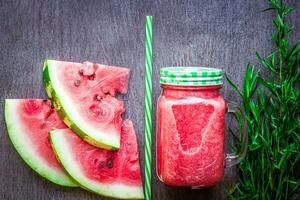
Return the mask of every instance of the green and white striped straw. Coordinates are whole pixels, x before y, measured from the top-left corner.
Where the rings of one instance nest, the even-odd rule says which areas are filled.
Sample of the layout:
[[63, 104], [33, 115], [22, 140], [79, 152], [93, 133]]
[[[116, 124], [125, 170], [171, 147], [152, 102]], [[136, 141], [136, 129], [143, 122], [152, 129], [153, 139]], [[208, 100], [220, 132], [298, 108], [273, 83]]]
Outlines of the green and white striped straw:
[[152, 179], [151, 175], [152, 165], [152, 16], [146, 16], [145, 42], [145, 180], [145, 199], [147, 200], [151, 200], [152, 198], [151, 192], [152, 190]]

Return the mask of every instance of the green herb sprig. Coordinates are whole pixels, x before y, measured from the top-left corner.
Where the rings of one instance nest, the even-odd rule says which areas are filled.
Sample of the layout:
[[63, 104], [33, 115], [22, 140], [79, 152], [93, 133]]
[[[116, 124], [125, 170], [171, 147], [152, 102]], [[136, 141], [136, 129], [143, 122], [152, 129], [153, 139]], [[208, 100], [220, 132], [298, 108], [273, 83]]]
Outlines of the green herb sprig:
[[[270, 7], [264, 11], [270, 10], [275, 11], [277, 15], [273, 22], [275, 30], [272, 36], [272, 41], [275, 47], [274, 51], [265, 57], [256, 52], [259, 63], [255, 68], [253, 65], [248, 64], [245, 75], [244, 80], [243, 90], [240, 89], [226, 76], [227, 81], [242, 99], [242, 106], [245, 112], [248, 124], [248, 151], [246, 157], [238, 166], [239, 180], [229, 191], [228, 195], [229, 199], [257, 199], [261, 200], [300, 199], [300, 87], [300, 48], [299, 46], [300, 40], [291, 45], [289, 38], [292, 28], [285, 17], [294, 10], [285, 4], [282, 0], [268, 0]], [[238, 149], [242, 144], [238, 137], [235, 139], [235, 148]], [[264, 70], [267, 71], [267, 78], [263, 77], [260, 72]], [[242, 121], [237, 116], [237, 119], [242, 127]]]

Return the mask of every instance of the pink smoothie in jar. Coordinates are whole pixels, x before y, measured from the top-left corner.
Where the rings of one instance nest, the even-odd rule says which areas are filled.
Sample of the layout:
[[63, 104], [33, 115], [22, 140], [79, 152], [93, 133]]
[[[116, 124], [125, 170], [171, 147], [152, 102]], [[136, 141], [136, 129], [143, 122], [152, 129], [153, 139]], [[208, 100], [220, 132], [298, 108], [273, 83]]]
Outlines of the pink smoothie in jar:
[[208, 187], [214, 186], [222, 180], [224, 173], [224, 124], [225, 120], [226, 104], [219, 92], [222, 86], [222, 71], [219, 69], [199, 67], [171, 67], [161, 69], [161, 81], [162, 93], [158, 100], [157, 125], [157, 174], [160, 180], [166, 184], [171, 186]]

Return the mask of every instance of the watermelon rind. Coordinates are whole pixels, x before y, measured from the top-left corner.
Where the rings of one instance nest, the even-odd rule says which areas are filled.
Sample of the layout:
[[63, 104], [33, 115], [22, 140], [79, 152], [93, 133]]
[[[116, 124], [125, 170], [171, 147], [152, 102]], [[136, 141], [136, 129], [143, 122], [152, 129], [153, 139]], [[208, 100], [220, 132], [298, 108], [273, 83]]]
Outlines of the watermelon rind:
[[37, 153], [32, 147], [30, 140], [27, 135], [29, 135], [23, 132], [27, 129], [23, 128], [19, 118], [18, 107], [20, 100], [16, 99], [5, 99], [5, 117], [6, 125], [9, 137], [13, 145], [18, 153], [28, 166], [32, 168], [36, 172], [43, 177], [52, 182], [62, 186], [75, 187], [79, 185], [67, 175], [63, 172], [58, 171], [48, 165], [43, 158], [39, 157]]
[[96, 129], [88, 124], [82, 117], [78, 110], [71, 104], [72, 100], [70, 96], [66, 94], [64, 90], [61, 86], [59, 81], [59, 77], [57, 75], [57, 70], [59, 67], [59, 61], [51, 60], [46, 60], [44, 64], [43, 71], [43, 78], [45, 89], [56, 110], [61, 118], [65, 123], [71, 129], [84, 140], [93, 145], [104, 149], [111, 150], [118, 150], [120, 147], [120, 138], [109, 134], [99, 134], [100, 129]]
[[98, 181], [93, 180], [84, 175], [82, 170], [80, 167], [80, 161], [73, 156], [75, 155], [71, 152], [72, 148], [69, 144], [66, 135], [65, 129], [59, 129], [50, 132], [51, 143], [55, 151], [58, 158], [67, 172], [83, 188], [95, 193], [105, 196], [114, 198], [123, 199], [144, 199], [143, 188], [138, 186], [134, 186], [118, 183], [110, 183], [106, 184]]

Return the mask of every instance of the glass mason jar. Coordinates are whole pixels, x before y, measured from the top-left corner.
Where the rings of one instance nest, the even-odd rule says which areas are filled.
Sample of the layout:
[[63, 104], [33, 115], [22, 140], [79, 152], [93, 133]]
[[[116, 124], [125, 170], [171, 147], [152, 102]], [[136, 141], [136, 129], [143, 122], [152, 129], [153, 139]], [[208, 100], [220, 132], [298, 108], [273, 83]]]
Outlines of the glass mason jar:
[[244, 132], [242, 135], [243, 142], [247, 143], [247, 129], [245, 117], [237, 108], [234, 104], [227, 104], [220, 94], [220, 90], [222, 87], [222, 70], [220, 69], [201, 67], [170, 67], [160, 69], [161, 76], [160, 81], [162, 89], [162, 93], [158, 100], [157, 119], [156, 158], [156, 164], [157, 174], [160, 180], [164, 183], [171, 186], [186, 186], [195, 188], [208, 187], [214, 186], [221, 181], [224, 175], [224, 166], [229, 167], [238, 163], [244, 156], [246, 152], [246, 145], [243, 145], [238, 154], [224, 154], [225, 122], [225, 113], [230, 112], [244, 119], [244, 126], [240, 132]]

